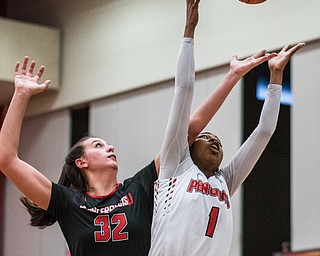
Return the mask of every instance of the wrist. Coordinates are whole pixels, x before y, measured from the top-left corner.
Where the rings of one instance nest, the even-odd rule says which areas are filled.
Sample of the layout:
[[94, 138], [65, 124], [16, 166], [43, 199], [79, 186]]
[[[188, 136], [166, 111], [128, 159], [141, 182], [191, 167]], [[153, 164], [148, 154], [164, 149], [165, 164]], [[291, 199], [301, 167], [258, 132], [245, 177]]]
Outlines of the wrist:
[[270, 75], [270, 84], [278, 84], [282, 85], [283, 75], [283, 71], [277, 70], [271, 70]]
[[16, 87], [14, 91], [14, 94], [16, 97], [28, 99], [31, 98], [32, 95], [31, 92], [23, 88]]
[[241, 79], [243, 75], [242, 74], [238, 72], [234, 69], [231, 68], [231, 70], [230, 68], [226, 76], [226, 78], [227, 78], [236, 82], [240, 80]]
[[185, 37], [194, 38], [195, 28], [195, 26], [191, 25], [189, 25], [185, 27], [184, 36]]

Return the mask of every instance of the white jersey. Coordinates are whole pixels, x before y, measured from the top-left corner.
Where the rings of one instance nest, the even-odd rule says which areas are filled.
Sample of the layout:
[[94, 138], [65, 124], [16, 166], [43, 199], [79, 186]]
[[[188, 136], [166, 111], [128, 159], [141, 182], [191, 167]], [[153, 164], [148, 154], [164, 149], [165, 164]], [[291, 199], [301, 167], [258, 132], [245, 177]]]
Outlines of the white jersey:
[[[183, 256], [192, 255], [226, 255], [231, 245], [232, 229], [232, 214], [230, 197], [225, 179], [219, 174], [208, 179], [192, 162], [191, 158], [187, 158], [183, 164], [183, 168], [188, 168], [186, 172], [179, 176], [174, 178], [158, 181], [156, 185], [155, 196], [156, 196], [152, 228], [152, 245], [149, 255]], [[210, 253], [212, 252], [219, 252], [218, 254]]]
[[213, 255], [224, 256], [228, 255], [231, 245], [233, 228], [232, 223], [232, 210], [230, 198], [249, 174], [262, 153], [275, 129], [279, 110], [281, 91], [281, 85], [269, 85], [267, 94], [258, 125], [251, 135], [241, 147], [231, 161], [212, 176], [207, 179], [193, 162], [190, 155], [187, 136], [194, 82], [194, 72], [193, 39], [184, 38], [179, 53], [174, 97], [164, 141], [160, 154], [160, 171], [159, 178], [155, 185], [155, 191], [154, 210], [152, 227], [150, 256], [164, 256]]

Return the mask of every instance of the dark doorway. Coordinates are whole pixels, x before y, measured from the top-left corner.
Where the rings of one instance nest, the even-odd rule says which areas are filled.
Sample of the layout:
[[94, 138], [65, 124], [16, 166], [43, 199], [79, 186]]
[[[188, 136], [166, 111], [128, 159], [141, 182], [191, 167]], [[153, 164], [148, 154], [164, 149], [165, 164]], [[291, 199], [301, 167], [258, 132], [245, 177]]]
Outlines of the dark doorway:
[[[290, 103], [290, 62], [285, 70], [282, 96], [287, 96], [281, 105], [280, 110], [277, 128], [267, 147], [252, 172], [244, 183], [243, 191], [243, 256], [271, 256], [273, 252], [280, 251], [282, 242], [290, 240]], [[243, 141], [249, 136], [258, 123], [260, 114], [264, 100], [259, 92], [267, 87], [269, 80], [269, 72], [267, 62], [254, 69], [244, 77], [243, 96], [244, 111], [243, 118]]]
[[0, 3], [0, 16], [2, 17], [6, 17], [7, 15], [6, 16], [7, 12], [6, 8], [7, 4], [7, 1], [5, 0], [1, 0]]
[[74, 145], [79, 139], [85, 135], [88, 135], [89, 127], [89, 108], [87, 107], [83, 107], [85, 108], [75, 109], [71, 111], [71, 120], [72, 118], [71, 125], [71, 145]]

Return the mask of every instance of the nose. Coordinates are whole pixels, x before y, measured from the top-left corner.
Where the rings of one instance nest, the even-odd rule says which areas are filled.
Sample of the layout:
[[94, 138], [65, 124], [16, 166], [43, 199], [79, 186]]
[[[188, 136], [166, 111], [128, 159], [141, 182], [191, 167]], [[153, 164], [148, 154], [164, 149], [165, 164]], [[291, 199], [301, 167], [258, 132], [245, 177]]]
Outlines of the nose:
[[209, 142], [213, 142], [214, 140], [214, 138], [213, 137], [209, 137], [208, 140]]
[[114, 152], [114, 146], [110, 145], [108, 145], [107, 152]]

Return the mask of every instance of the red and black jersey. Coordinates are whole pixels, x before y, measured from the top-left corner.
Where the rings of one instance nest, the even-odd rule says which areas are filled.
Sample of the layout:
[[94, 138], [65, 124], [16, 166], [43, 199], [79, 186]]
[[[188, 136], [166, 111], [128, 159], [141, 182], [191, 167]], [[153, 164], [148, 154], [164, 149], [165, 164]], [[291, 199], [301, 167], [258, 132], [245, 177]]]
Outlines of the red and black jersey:
[[122, 256], [147, 255], [150, 247], [151, 227], [153, 207], [154, 182], [157, 178], [156, 170], [154, 160], [150, 164], [141, 170], [135, 175], [117, 186], [115, 190], [107, 196], [99, 197], [90, 196], [88, 193], [84, 194], [70, 188], [53, 183], [52, 189], [52, 193], [48, 212], [56, 218], [67, 242], [72, 256], [106, 256]]

